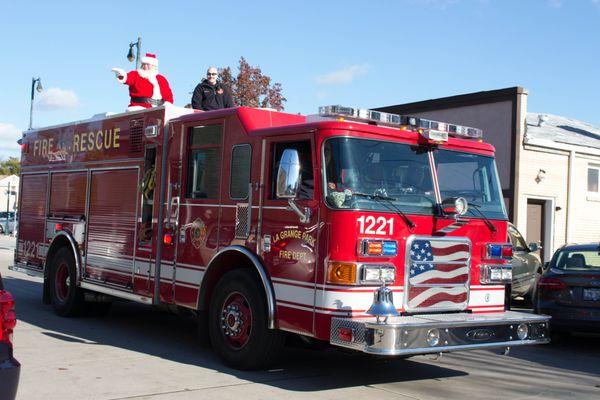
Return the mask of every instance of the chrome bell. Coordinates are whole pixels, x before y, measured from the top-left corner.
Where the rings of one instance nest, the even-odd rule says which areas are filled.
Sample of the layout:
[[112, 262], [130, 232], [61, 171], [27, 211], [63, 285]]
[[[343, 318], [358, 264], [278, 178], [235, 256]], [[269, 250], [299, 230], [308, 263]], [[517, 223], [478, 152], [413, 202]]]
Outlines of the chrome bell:
[[399, 314], [394, 305], [393, 298], [393, 291], [384, 284], [380, 287], [374, 291], [374, 299], [372, 304], [370, 308], [366, 312], [367, 314], [375, 316], [377, 319], [377, 323], [379, 323], [381, 317], [384, 317], [383, 323], [386, 323], [389, 316], [398, 316]]

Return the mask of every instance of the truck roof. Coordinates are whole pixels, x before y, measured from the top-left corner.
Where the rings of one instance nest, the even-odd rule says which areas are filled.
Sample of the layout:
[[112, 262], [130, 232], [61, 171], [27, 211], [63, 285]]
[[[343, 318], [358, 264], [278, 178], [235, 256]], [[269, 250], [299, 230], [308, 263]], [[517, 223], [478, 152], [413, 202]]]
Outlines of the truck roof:
[[[164, 116], [165, 122], [190, 122], [200, 120], [226, 117], [236, 115], [248, 135], [257, 136], [262, 135], [266, 136], [286, 134], [292, 134], [314, 130], [336, 130], [353, 131], [393, 138], [400, 138], [411, 141], [416, 141], [419, 135], [415, 130], [404, 127], [393, 127], [353, 121], [341, 121], [330, 118], [281, 112], [271, 109], [252, 108], [243, 106], [239, 107], [209, 111], [202, 111], [172, 106], [161, 106], [145, 110], [117, 113], [107, 113], [99, 114], [87, 119], [24, 131], [24, 137], [37, 132], [57, 129], [68, 126], [83, 125], [127, 117], [143, 116], [151, 111], [155, 112], [164, 109]], [[471, 149], [476, 151], [494, 153], [494, 147], [487, 143], [473, 140], [450, 137], [446, 146], [453, 148]]]
[[[236, 114], [249, 136], [265, 136], [287, 134], [295, 134], [313, 130], [333, 130], [358, 131], [369, 134], [386, 136], [392, 138], [402, 138], [407, 140], [416, 141], [419, 134], [415, 131], [410, 129], [371, 124], [354, 121], [340, 121], [330, 118], [324, 118], [317, 116], [285, 113], [269, 109], [260, 109], [241, 106], [240, 107], [188, 114], [177, 118], [178, 121], [189, 122], [201, 119], [219, 118]], [[491, 144], [473, 140], [450, 137], [446, 146], [493, 153], [495, 149]]]

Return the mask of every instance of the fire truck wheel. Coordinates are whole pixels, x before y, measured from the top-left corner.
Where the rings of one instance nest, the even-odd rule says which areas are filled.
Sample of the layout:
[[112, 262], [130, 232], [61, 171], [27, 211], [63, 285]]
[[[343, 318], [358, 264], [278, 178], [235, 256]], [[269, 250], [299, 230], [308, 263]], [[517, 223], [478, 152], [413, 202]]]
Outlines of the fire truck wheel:
[[81, 314], [84, 306], [84, 291], [76, 286], [76, 272], [75, 261], [71, 252], [66, 248], [61, 248], [54, 256], [51, 263], [50, 277], [50, 282], [51, 300], [55, 313], [64, 317], [72, 317]]
[[227, 365], [237, 369], [248, 370], [262, 368], [273, 362], [283, 346], [286, 336], [281, 332], [268, 329], [268, 318], [265, 295], [260, 284], [250, 270], [240, 269], [225, 274], [218, 282], [210, 304], [209, 317], [209, 331], [211, 343], [215, 350]]

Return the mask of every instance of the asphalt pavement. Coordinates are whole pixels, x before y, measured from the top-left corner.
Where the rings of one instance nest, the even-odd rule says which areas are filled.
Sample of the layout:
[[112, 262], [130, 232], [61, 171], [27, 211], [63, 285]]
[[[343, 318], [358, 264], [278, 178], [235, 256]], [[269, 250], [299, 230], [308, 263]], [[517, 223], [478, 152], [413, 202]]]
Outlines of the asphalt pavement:
[[419, 356], [406, 359], [379, 358], [334, 349], [314, 350], [293, 346], [287, 347], [280, 361], [269, 371], [241, 372], [224, 367], [210, 349], [201, 348], [196, 340], [194, 320], [190, 317], [173, 315], [148, 306], [126, 302], [116, 302], [107, 317], [60, 318], [41, 299], [41, 280], [7, 270], [13, 258], [14, 238], [0, 237], [0, 270], [6, 287], [15, 297], [18, 322], [14, 335], [15, 355], [22, 365], [18, 399], [61, 399], [221, 399], [371, 399], [600, 399], [600, 336], [576, 336], [570, 340], [541, 346], [514, 348], [507, 357], [492, 351], [477, 351], [448, 354], [436, 360], [433, 356]]

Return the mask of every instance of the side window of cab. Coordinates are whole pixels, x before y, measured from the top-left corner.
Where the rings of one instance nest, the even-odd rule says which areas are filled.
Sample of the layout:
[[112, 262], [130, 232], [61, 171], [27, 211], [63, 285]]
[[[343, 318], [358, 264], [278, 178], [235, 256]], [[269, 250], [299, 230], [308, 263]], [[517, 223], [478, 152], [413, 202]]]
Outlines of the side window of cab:
[[271, 199], [277, 199], [276, 194], [276, 184], [278, 169], [284, 150], [289, 149], [294, 149], [298, 151], [299, 159], [301, 167], [301, 180], [299, 189], [297, 199], [302, 200], [313, 199], [314, 195], [314, 180], [313, 163], [310, 140], [302, 140], [304, 141], [282, 142], [274, 143], [271, 170]]

